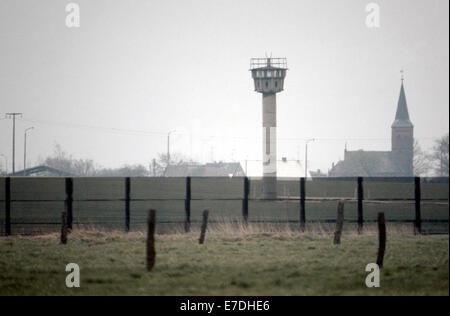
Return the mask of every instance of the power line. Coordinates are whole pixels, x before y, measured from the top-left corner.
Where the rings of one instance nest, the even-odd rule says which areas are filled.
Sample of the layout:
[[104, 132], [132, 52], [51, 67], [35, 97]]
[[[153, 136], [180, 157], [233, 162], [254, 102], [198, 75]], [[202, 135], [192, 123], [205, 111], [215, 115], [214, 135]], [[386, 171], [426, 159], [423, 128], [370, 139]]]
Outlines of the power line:
[[124, 129], [108, 127], [97, 126], [81, 124], [73, 123], [48, 121], [32, 119], [21, 119], [24, 121], [32, 123], [47, 125], [51, 125], [72, 128], [81, 128], [99, 130], [107, 132], [131, 134], [143, 134], [166, 135], [166, 133], [160, 132], [148, 131], [142, 130]]
[[[50, 125], [71, 128], [81, 128], [119, 134], [136, 135], [155, 135], [163, 137], [167, 137], [167, 132], [161, 132], [144, 130], [128, 129], [116, 128], [110, 127], [89, 125], [83, 124], [63, 122], [57, 122], [44, 120], [30, 119], [22, 119], [22, 121], [37, 124]], [[390, 141], [391, 137], [314, 137], [317, 141]], [[211, 139], [223, 139], [244, 140], [253, 141], [262, 139], [262, 137], [240, 136], [214, 135], [210, 135], [202, 134], [201, 141], [207, 141]], [[289, 141], [304, 142], [313, 137], [280, 137], [278, 141]], [[415, 139], [428, 140], [433, 140], [437, 137], [421, 137]]]

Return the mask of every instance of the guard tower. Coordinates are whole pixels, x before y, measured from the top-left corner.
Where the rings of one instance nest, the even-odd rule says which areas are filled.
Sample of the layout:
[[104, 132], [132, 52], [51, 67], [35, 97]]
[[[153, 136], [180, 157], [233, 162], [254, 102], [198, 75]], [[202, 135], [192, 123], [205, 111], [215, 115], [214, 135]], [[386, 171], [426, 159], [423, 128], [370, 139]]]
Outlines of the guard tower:
[[276, 93], [283, 91], [284, 83], [284, 79], [286, 75], [287, 67], [287, 62], [286, 58], [252, 58], [250, 64], [250, 69], [254, 83], [255, 91], [262, 93], [263, 99], [262, 101], [263, 107], [263, 176], [262, 195], [263, 199], [273, 199], [277, 197], [277, 169], [276, 126]]

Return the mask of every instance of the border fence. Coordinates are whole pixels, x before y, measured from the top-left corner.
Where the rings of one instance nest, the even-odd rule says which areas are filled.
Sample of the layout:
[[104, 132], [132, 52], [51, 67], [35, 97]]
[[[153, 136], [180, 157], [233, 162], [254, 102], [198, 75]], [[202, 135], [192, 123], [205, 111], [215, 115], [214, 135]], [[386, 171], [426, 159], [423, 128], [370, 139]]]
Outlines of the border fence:
[[286, 224], [305, 230], [308, 223], [334, 224], [336, 220], [336, 209], [339, 202], [346, 204], [345, 221], [354, 225], [361, 233], [365, 223], [376, 222], [378, 211], [386, 213], [386, 221], [393, 223], [409, 223], [416, 233], [448, 233], [449, 213], [449, 178], [361, 178], [277, 179], [278, 199], [264, 200], [261, 195], [262, 179], [236, 178], [112, 178], [83, 177], [63, 178], [4, 177], [0, 179], [0, 235], [23, 234], [32, 234], [57, 231], [59, 227], [61, 211], [67, 211], [67, 225], [70, 229], [76, 226], [98, 226], [106, 228], [123, 229], [127, 232], [145, 228], [147, 209], [158, 209], [158, 223], [169, 227], [178, 226], [188, 232], [192, 225], [200, 225], [204, 208], [210, 210], [210, 222], [224, 220], [241, 221], [246, 225], [250, 223], [265, 223]]

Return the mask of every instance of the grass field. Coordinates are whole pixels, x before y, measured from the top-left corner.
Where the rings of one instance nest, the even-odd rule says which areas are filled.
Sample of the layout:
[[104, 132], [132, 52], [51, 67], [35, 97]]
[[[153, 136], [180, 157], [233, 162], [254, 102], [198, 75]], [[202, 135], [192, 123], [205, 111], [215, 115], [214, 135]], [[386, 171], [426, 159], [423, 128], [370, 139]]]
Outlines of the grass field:
[[[362, 237], [347, 231], [340, 246], [332, 245], [332, 235], [319, 230], [302, 234], [288, 229], [280, 231], [250, 226], [248, 230], [226, 227], [213, 228], [208, 232], [205, 245], [197, 245], [198, 232], [157, 235], [156, 242], [157, 259], [155, 269], [149, 273], [145, 269], [145, 233], [135, 232], [126, 235], [119, 232], [75, 231], [70, 235], [68, 245], [60, 245], [57, 234], [29, 237], [16, 237], [0, 238], [0, 295], [449, 295], [449, 235], [433, 236], [414, 236], [409, 233], [410, 229], [389, 229], [385, 266], [381, 272], [381, 288], [366, 288], [365, 283], [365, 266], [376, 260], [378, 239], [375, 230], [368, 229]], [[69, 289], [65, 285], [65, 265], [72, 262], [79, 264], [81, 271], [81, 287]]]

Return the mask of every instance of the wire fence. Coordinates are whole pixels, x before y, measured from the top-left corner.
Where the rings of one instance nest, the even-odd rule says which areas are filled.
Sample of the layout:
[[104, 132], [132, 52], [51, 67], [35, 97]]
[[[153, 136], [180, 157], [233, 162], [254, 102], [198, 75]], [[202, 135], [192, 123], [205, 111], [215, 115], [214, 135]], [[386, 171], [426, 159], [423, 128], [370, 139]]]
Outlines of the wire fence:
[[277, 183], [278, 198], [267, 200], [262, 195], [262, 179], [234, 178], [107, 178], [86, 177], [64, 178], [0, 177], [0, 235], [31, 234], [58, 231], [61, 223], [61, 211], [67, 211], [68, 227], [92, 226], [110, 229], [140, 230], [145, 227], [147, 210], [151, 208], [158, 210], [157, 222], [168, 229], [175, 227], [189, 231], [191, 227], [200, 224], [203, 210], [208, 209], [210, 213], [210, 223], [226, 221], [248, 223], [262, 223], [278, 225], [286, 225], [303, 230], [311, 223], [332, 224], [336, 221], [337, 204], [341, 201], [345, 202], [345, 221], [361, 231], [366, 223], [376, 222], [378, 212], [385, 212], [387, 222], [409, 224], [418, 233], [448, 233], [449, 203], [448, 178], [365, 178], [279, 179]]

